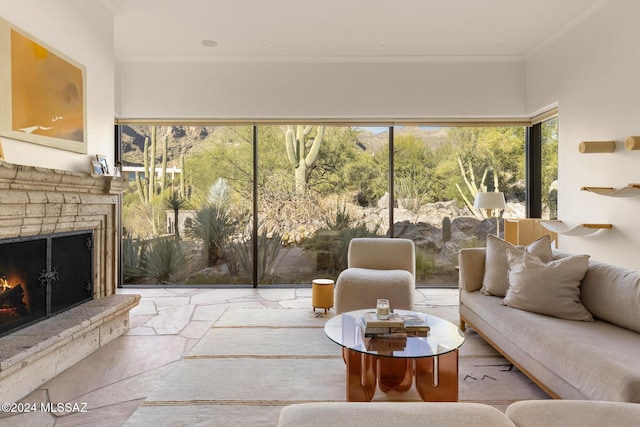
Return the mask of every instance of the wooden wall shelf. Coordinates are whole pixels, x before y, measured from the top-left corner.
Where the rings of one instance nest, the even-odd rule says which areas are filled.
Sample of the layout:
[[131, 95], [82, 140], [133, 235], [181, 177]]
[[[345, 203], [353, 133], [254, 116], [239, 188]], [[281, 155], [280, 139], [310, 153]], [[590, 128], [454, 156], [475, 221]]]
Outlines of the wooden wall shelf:
[[579, 151], [582, 153], [610, 153], [615, 151], [615, 147], [616, 145], [615, 141], [584, 141], [579, 144]]
[[618, 189], [611, 187], [597, 187], [589, 186], [580, 188], [583, 191], [588, 191], [597, 194], [605, 196], [614, 197], [631, 197], [640, 196], [640, 184], [629, 184], [628, 186]]
[[566, 225], [561, 221], [549, 220], [541, 220], [540, 224], [549, 230], [565, 236], [583, 236], [591, 234], [603, 229], [612, 229], [612, 224], [585, 223], [571, 228]]

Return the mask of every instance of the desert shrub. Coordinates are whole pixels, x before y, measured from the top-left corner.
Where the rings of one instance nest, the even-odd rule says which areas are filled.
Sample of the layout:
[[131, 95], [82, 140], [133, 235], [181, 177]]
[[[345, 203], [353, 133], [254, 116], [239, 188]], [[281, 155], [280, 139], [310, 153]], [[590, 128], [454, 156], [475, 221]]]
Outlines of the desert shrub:
[[329, 254], [329, 266], [328, 270], [334, 272], [339, 272], [347, 268], [348, 247], [350, 242], [353, 238], [368, 237], [380, 237], [377, 226], [372, 232], [363, 222], [356, 222], [349, 214], [344, 205], [338, 205], [336, 209], [334, 218], [325, 218], [326, 227], [320, 229], [315, 232], [312, 237], [303, 242], [302, 248], [307, 251], [323, 252]]
[[416, 280], [426, 279], [429, 273], [435, 272], [436, 264], [436, 254], [428, 249], [418, 245], [417, 244], [415, 248], [416, 264]]
[[141, 268], [141, 257], [144, 252], [145, 245], [140, 238], [134, 238], [131, 232], [130, 232], [125, 229], [123, 234], [122, 249], [123, 264], [124, 282], [129, 283], [134, 282], [138, 279], [144, 276], [144, 274]]

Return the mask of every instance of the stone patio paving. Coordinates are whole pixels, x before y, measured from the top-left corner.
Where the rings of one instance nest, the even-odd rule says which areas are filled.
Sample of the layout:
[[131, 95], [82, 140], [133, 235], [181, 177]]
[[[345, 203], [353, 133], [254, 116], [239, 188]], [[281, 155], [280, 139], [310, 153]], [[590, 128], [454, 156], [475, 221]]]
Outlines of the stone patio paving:
[[[257, 308], [305, 308], [311, 310], [311, 288], [132, 288], [118, 289], [119, 294], [141, 294], [140, 304], [130, 312], [130, 331], [45, 384], [21, 402], [35, 403], [39, 410], [41, 403], [67, 403], [69, 407], [59, 411], [34, 411], [18, 414], [0, 413], [0, 426], [60, 427], [81, 426], [122, 426], [154, 388], [158, 381], [169, 373], [188, 350], [190, 350], [228, 307]], [[416, 308], [429, 307], [431, 312], [440, 310], [446, 318], [456, 317], [458, 303], [458, 289], [423, 288], [416, 291]]]

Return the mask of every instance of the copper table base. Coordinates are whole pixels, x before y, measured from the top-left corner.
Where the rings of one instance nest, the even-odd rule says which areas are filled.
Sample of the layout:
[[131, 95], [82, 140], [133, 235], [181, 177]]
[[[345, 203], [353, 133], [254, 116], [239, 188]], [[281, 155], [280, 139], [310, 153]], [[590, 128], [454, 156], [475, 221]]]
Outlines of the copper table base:
[[343, 355], [346, 365], [347, 401], [371, 401], [375, 393], [376, 385], [383, 392], [391, 391], [406, 392], [411, 388], [414, 377], [417, 390], [423, 401], [453, 402], [458, 401], [458, 349], [438, 356], [418, 358], [395, 358], [371, 355], [344, 348]]

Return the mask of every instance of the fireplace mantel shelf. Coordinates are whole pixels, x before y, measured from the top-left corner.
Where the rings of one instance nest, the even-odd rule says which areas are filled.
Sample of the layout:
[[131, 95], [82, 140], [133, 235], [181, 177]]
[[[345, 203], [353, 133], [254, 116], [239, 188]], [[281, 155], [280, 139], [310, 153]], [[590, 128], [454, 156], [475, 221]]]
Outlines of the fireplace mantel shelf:
[[124, 178], [111, 176], [44, 168], [31, 166], [11, 164], [0, 160], [0, 189], [12, 189], [65, 192], [104, 194], [122, 194], [126, 188], [128, 181]]

